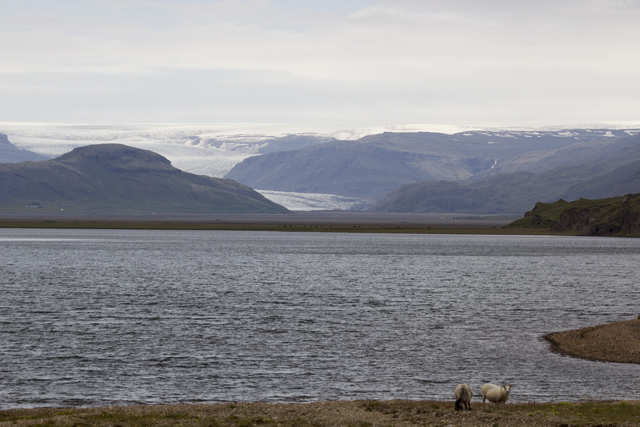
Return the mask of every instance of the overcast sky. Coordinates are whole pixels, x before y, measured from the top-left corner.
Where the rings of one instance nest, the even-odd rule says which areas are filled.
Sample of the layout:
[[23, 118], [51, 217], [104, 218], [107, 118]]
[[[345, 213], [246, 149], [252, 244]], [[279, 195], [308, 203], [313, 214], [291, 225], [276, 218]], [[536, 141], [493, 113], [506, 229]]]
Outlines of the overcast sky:
[[548, 124], [640, 121], [640, 0], [223, 0], [219, 1], [131, 0], [0, 0], [0, 121], [95, 123], [169, 122], [353, 123], [388, 124], [411, 123], [476, 124]]

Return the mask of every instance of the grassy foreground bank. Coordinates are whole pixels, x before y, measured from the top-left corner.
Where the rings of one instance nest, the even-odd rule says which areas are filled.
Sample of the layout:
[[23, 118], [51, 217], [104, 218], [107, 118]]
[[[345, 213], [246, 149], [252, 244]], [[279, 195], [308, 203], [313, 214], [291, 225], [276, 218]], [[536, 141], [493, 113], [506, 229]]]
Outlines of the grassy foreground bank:
[[342, 401], [301, 404], [282, 404], [248, 403], [201, 405], [170, 405], [93, 408], [49, 408], [8, 410], [0, 411], [0, 426], [161, 426], [228, 427], [311, 427], [334, 426], [359, 427], [415, 426], [554, 426], [640, 426], [640, 401], [553, 403], [522, 403], [497, 406], [488, 404], [484, 409], [480, 402], [474, 402], [471, 411], [454, 412], [453, 402], [431, 401], [370, 401]]

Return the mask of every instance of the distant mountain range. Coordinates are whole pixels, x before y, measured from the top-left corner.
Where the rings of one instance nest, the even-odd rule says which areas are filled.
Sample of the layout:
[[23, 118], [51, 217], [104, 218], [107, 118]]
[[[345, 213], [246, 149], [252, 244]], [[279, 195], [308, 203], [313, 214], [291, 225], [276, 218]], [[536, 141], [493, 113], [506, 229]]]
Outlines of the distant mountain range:
[[61, 212], [104, 214], [113, 213], [159, 214], [264, 213], [287, 213], [287, 209], [268, 200], [250, 188], [231, 180], [191, 174], [173, 167], [170, 161], [156, 153], [119, 144], [100, 144], [77, 148], [66, 154], [51, 160], [0, 164], [0, 213], [44, 213]]
[[604, 157], [590, 158], [573, 165], [557, 167], [537, 174], [525, 172], [497, 173], [477, 180], [421, 182], [405, 185], [390, 193], [370, 208], [370, 210], [388, 212], [444, 212], [467, 213], [521, 213], [527, 210], [538, 201], [551, 202], [559, 199], [574, 200], [581, 198], [599, 199], [640, 192], [640, 135], [619, 139], [609, 145], [610, 148], [614, 146], [622, 149]]
[[[638, 141], [624, 131], [577, 129], [551, 132], [517, 131], [502, 132], [473, 131], [450, 135], [435, 133], [387, 133], [365, 137], [356, 141], [331, 142], [295, 150], [267, 154], [248, 158], [235, 166], [225, 177], [262, 190], [326, 193], [377, 200], [404, 185], [431, 181], [435, 192], [428, 198], [443, 196], [468, 200], [463, 204], [448, 202], [446, 212], [467, 211], [462, 206], [484, 204], [483, 211], [502, 211], [480, 201], [474, 202], [465, 191], [476, 191], [471, 182], [487, 178], [480, 186], [500, 186], [513, 180], [527, 182], [533, 175], [556, 168], [592, 162], [636, 145]], [[413, 208], [415, 200], [402, 202], [404, 211], [432, 211], [446, 207], [441, 204], [429, 204]], [[397, 200], [396, 194], [394, 199], [387, 199], [387, 203], [377, 205], [376, 209], [392, 209]], [[504, 201], [507, 212], [518, 212], [521, 205]], [[598, 171], [605, 173], [614, 169], [602, 166]], [[462, 193], [450, 194], [453, 188], [461, 188]], [[580, 181], [565, 177], [573, 185]], [[584, 180], [592, 176], [581, 174], [579, 179]], [[518, 174], [500, 177], [508, 173]]]
[[406, 132], [410, 127], [372, 135], [370, 130], [348, 132], [283, 134], [218, 132], [210, 128], [176, 128], [158, 125], [157, 129], [75, 128], [66, 131], [38, 130], [34, 127], [14, 130], [12, 141], [17, 140], [20, 148], [30, 148], [42, 154], [69, 151], [74, 145], [113, 140], [157, 152], [172, 160], [172, 164], [184, 170], [212, 176], [221, 176], [238, 181], [297, 209], [363, 209], [372, 205], [375, 210], [395, 212], [521, 213], [537, 201], [552, 201], [562, 197], [571, 200], [582, 197], [605, 197], [638, 191], [634, 161], [640, 161], [640, 154], [636, 150], [640, 129], [587, 129], [519, 130], [475, 129], [454, 133]]
[[8, 135], [11, 142], [20, 148], [51, 158], [57, 157], [78, 147], [106, 143], [120, 143], [137, 148], [150, 150], [162, 155], [170, 160], [174, 166], [188, 172], [218, 177], [223, 177], [233, 166], [247, 157], [275, 151], [285, 151], [336, 140], [333, 136], [309, 132], [295, 133], [285, 132], [279, 127], [252, 125], [243, 125], [239, 128], [231, 125], [218, 124], [204, 125], [175, 125], [167, 124], [103, 126], [39, 124], [12, 124], [0, 123], [0, 132]]

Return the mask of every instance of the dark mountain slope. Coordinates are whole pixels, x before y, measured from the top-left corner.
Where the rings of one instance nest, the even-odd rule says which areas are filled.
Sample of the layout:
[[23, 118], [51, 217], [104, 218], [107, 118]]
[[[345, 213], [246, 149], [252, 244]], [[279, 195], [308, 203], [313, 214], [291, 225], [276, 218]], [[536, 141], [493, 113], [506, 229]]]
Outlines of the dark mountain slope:
[[479, 179], [491, 174], [518, 172], [529, 172], [538, 173], [564, 166], [595, 162], [608, 157], [615, 162], [615, 154], [629, 148], [640, 146], [640, 135], [617, 138], [607, 138], [588, 141], [583, 141], [564, 147], [556, 149], [539, 151], [531, 151], [513, 158], [501, 161], [495, 168], [475, 175], [472, 179]]
[[581, 198], [596, 199], [614, 197], [631, 193], [640, 192], [640, 159], [615, 169], [608, 173], [600, 175], [583, 182], [574, 185], [569, 188], [563, 193], [562, 197], [568, 200], [573, 200]]
[[441, 212], [474, 213], [516, 213], [524, 211], [538, 201], [549, 202], [560, 199], [573, 200], [580, 198], [605, 198], [640, 192], [640, 135], [619, 139], [617, 145], [624, 148], [609, 155], [583, 164], [559, 167], [537, 174], [522, 172], [492, 175], [482, 179], [452, 182], [424, 182], [406, 185], [387, 195], [370, 209], [374, 211], [395, 212]]
[[443, 181], [408, 184], [389, 194], [369, 209], [373, 211], [388, 212], [405, 212], [424, 213], [428, 212], [473, 213], [505, 213], [509, 214], [523, 212], [522, 206], [530, 206], [539, 200], [548, 198], [557, 199], [561, 190], [556, 190], [549, 194], [544, 191], [545, 184], [539, 181], [545, 177], [539, 177], [534, 174], [525, 172], [496, 175], [479, 181]]
[[167, 159], [155, 153], [118, 144], [103, 144], [77, 148], [53, 160], [34, 162], [26, 162], [0, 165], [0, 212], [26, 212], [25, 206], [40, 206], [44, 210], [50, 211], [63, 209], [75, 212], [112, 213], [120, 212], [127, 213], [279, 213], [288, 212], [285, 208], [270, 201], [251, 189], [234, 181], [190, 174], [173, 167]]
[[[567, 196], [570, 188], [576, 188], [591, 180], [593, 176], [601, 176], [606, 169], [599, 164], [590, 164], [557, 168], [537, 175], [532, 173], [522, 172], [496, 175], [478, 181], [436, 182], [424, 182], [406, 185], [390, 193], [369, 209], [373, 211], [390, 212], [440, 212], [463, 213], [519, 213], [525, 211], [538, 201], [550, 202], [562, 198], [573, 200]], [[635, 189], [634, 192], [640, 192], [640, 180], [634, 180], [627, 188]], [[610, 186], [593, 194], [614, 192]], [[621, 173], [621, 182], [632, 178], [627, 174]], [[578, 190], [572, 194], [581, 194]], [[627, 168], [623, 166], [620, 171]], [[593, 179], [596, 183], [598, 178]]]
[[291, 151], [274, 153], [246, 159], [227, 174], [226, 178], [239, 180], [255, 188], [306, 193], [328, 193], [346, 196], [377, 198], [405, 183], [433, 179], [428, 171], [412, 166], [412, 162], [418, 161], [424, 157], [415, 154], [392, 151], [377, 147], [369, 147], [352, 143], [347, 147], [338, 147], [334, 144], [325, 144], [320, 146]]
[[21, 149], [12, 144], [8, 139], [7, 135], [3, 134], [0, 134], [0, 163], [10, 163], [26, 161], [35, 161], [48, 159], [49, 158], [30, 151]]
[[286, 191], [326, 193], [346, 196], [377, 199], [403, 184], [420, 181], [443, 179], [465, 179], [480, 171], [491, 167], [495, 159], [487, 159], [484, 151], [486, 143], [473, 144], [453, 141], [451, 135], [424, 133], [400, 134], [387, 133], [352, 141], [342, 141], [323, 144], [292, 151], [272, 153], [246, 159], [231, 170], [225, 177], [259, 189]]

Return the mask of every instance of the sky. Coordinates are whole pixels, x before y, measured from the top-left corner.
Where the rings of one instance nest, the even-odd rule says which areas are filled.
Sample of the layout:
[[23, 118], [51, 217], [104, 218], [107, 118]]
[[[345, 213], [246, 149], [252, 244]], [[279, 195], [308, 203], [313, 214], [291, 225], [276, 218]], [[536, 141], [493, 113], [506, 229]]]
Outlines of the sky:
[[640, 122], [640, 0], [223, 0], [217, 1], [123, 0], [0, 0], [0, 122], [94, 123], [314, 123], [367, 124], [434, 123], [462, 125], [488, 125]]

